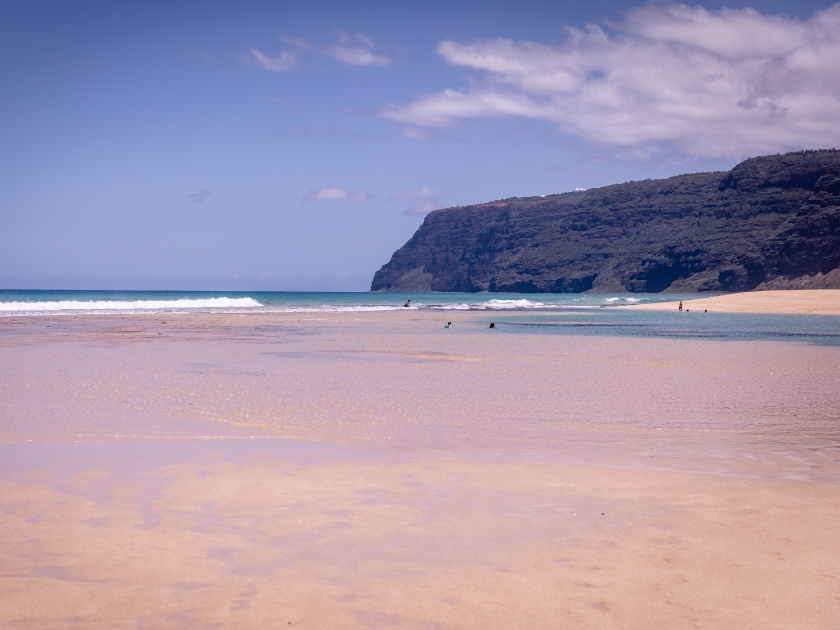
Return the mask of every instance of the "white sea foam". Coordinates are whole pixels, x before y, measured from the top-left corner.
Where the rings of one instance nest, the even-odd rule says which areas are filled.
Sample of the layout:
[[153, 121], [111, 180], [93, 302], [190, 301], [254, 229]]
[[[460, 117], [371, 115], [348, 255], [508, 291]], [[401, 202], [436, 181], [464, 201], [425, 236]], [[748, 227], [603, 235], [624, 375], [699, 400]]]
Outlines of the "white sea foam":
[[512, 310], [527, 309], [550, 308], [556, 308], [560, 305], [547, 305], [541, 302], [536, 302], [525, 299], [512, 300], [494, 299], [486, 301], [472, 304], [464, 303], [441, 305], [432, 305], [428, 307], [437, 310]]
[[250, 308], [262, 306], [259, 302], [249, 297], [241, 298], [218, 297], [218, 298], [163, 300], [109, 301], [79, 301], [75, 300], [59, 301], [28, 302], [0, 302], [0, 312], [94, 311], [128, 311], [151, 310], [192, 309], [240, 308]]
[[542, 308], [547, 306], [541, 302], [535, 302], [527, 299], [509, 300], [491, 299], [485, 303], [487, 308], [494, 309], [521, 308]]
[[269, 311], [288, 313], [345, 312], [370, 312], [400, 310], [454, 310], [458, 311], [481, 310], [510, 310], [548, 308], [587, 308], [552, 304], [545, 304], [524, 299], [514, 300], [506, 300], [492, 299], [485, 302], [440, 304], [416, 302], [407, 307], [398, 304], [384, 305], [363, 305], [341, 306], [326, 305], [320, 306], [279, 307], [266, 307]]
[[430, 306], [423, 305], [419, 308], [430, 308], [436, 310], [469, 310], [473, 308], [479, 309], [479, 305], [472, 305], [464, 303], [460, 303], [458, 304], [430, 305]]
[[547, 309], [592, 309], [624, 302], [633, 303], [642, 301], [638, 298], [622, 297], [608, 297], [601, 300], [594, 296], [583, 298], [573, 298], [568, 301], [546, 303], [527, 299], [491, 299], [482, 301], [442, 303], [438, 302], [414, 302], [407, 308], [400, 303], [382, 304], [303, 304], [291, 305], [262, 303], [251, 297], [229, 297], [187, 298], [163, 300], [107, 300], [87, 301], [73, 300], [0, 302], [0, 313], [22, 315], [55, 312], [138, 312], [205, 309], [237, 311], [259, 309], [267, 312], [290, 313], [369, 312], [404, 310], [480, 311], [505, 311]]
[[374, 312], [400, 310], [418, 310], [417, 306], [404, 307], [400, 305], [364, 305], [344, 306], [325, 305], [321, 306], [280, 307], [268, 307], [264, 310], [271, 312], [290, 313], [313, 313], [336, 312]]

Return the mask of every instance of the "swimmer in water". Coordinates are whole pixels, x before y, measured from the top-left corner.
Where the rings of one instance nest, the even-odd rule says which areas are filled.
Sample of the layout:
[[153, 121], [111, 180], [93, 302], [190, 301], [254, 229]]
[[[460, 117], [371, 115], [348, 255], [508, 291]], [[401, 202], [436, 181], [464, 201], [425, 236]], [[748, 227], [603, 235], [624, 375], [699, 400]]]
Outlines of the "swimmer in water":
[[404, 307], [409, 307], [410, 303], [411, 300], [409, 298], [404, 305]]

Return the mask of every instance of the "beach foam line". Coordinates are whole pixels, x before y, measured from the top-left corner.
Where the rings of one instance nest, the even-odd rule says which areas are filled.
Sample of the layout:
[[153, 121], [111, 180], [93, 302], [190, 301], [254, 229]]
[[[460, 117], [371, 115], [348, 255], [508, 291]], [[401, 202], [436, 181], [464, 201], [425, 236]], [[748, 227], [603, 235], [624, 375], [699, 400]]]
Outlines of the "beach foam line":
[[464, 303], [444, 305], [431, 305], [426, 308], [438, 310], [513, 310], [526, 309], [549, 308], [557, 308], [559, 305], [547, 305], [541, 302], [536, 302], [525, 299], [510, 300], [492, 299], [487, 301], [476, 303]]
[[[547, 309], [556, 310], [579, 309], [591, 310], [613, 305], [609, 299], [603, 304], [576, 305], [557, 303], [547, 303], [537, 302], [525, 299], [511, 300], [492, 299], [484, 302], [467, 303], [465, 302], [448, 304], [416, 302], [405, 308], [402, 304], [363, 305], [342, 306], [336, 305], [304, 306], [277, 306], [269, 305], [263, 308], [267, 312], [290, 313], [319, 313], [342, 312], [371, 312], [415, 310], [468, 311], [505, 311]], [[618, 298], [631, 303], [639, 301], [631, 298]]]
[[[430, 304], [418, 303], [405, 307], [399, 304], [389, 305], [370, 305], [336, 306], [332, 305], [292, 307], [268, 307], [265, 309], [272, 312], [293, 313], [355, 312], [369, 312], [413, 310], [457, 310], [464, 311], [487, 310], [518, 310], [528, 308], [588, 308], [574, 306], [570, 307], [530, 302], [526, 300], [491, 300], [491, 302], [510, 302], [511, 304], [466, 303], [446, 304]], [[529, 302], [529, 304], [512, 304], [515, 302]]]
[[372, 312], [402, 310], [454, 310], [465, 311], [488, 310], [514, 310], [533, 309], [598, 308], [600, 305], [585, 306], [546, 304], [525, 299], [515, 300], [504, 300], [492, 299], [488, 301], [475, 303], [431, 304], [416, 302], [407, 307], [400, 304], [380, 305], [363, 305], [341, 306], [332, 305], [292, 307], [270, 306], [266, 307], [266, 311], [289, 313], [358, 312]]
[[227, 297], [189, 299], [185, 298], [164, 300], [95, 300], [22, 301], [0, 302], [0, 313], [17, 314], [31, 314], [51, 312], [75, 312], [82, 311], [95, 312], [160, 311], [198, 309], [260, 309], [266, 312], [289, 313], [372, 312], [403, 310], [482, 311], [596, 309], [609, 306], [639, 302], [637, 298], [611, 297], [588, 304], [546, 303], [525, 299], [493, 299], [473, 302], [433, 303], [414, 302], [407, 308], [400, 304], [355, 304], [351, 305], [325, 304], [296, 305], [264, 304], [250, 297], [233, 298]]
[[343, 306], [328, 305], [318, 306], [280, 307], [269, 306], [264, 309], [267, 312], [290, 313], [320, 313], [343, 312], [374, 312], [404, 310], [416, 310], [419, 308], [413, 305], [407, 308], [400, 305], [394, 304], [392, 305], [365, 305]]
[[263, 306], [259, 302], [250, 297], [242, 298], [234, 298], [221, 297], [217, 298], [164, 300], [108, 301], [80, 301], [76, 300], [32, 302], [0, 302], [0, 312], [35, 312], [72, 311], [124, 311], [147, 310], [192, 309], [223, 308], [250, 308]]
[[519, 310], [542, 309], [564, 310], [569, 309], [594, 309], [624, 303], [630, 304], [640, 302], [638, 298], [612, 297], [604, 299], [602, 303], [593, 302], [589, 304], [546, 303], [524, 299], [516, 299], [512, 300], [494, 299], [477, 303], [465, 303], [437, 305], [418, 304], [418, 308], [428, 308], [436, 310]]

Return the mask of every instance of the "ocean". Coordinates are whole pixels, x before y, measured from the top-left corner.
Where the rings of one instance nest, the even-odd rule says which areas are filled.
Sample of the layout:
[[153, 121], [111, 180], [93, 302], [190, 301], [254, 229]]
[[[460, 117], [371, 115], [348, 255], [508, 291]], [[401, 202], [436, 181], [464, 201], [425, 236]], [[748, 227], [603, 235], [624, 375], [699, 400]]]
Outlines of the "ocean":
[[832, 315], [803, 315], [681, 312], [616, 309], [612, 307], [681, 300], [688, 302], [709, 294], [513, 294], [457, 293], [287, 292], [107, 291], [0, 290], [0, 317], [22, 316], [90, 314], [171, 313], [177, 312], [238, 313], [257, 312], [308, 313], [402, 311], [410, 299], [408, 310], [485, 313], [487, 318], [476, 320], [466, 328], [488, 326], [492, 320], [501, 331], [524, 334], [536, 334], [755, 341], [786, 341], [838, 346], [840, 342], [840, 317]]
[[840, 315], [755, 314], [751, 313], [705, 313], [701, 311], [682, 312], [622, 309], [595, 309], [587, 311], [567, 312], [554, 311], [512, 315], [495, 324], [502, 331], [529, 334], [554, 334], [574, 336], [593, 336], [661, 338], [719, 341], [781, 341], [833, 346], [840, 346]]
[[166, 312], [184, 310], [196, 311], [230, 312], [249, 311], [292, 312], [381, 311], [402, 309], [409, 299], [411, 309], [515, 311], [570, 309], [589, 309], [649, 302], [660, 302], [701, 297], [697, 295], [627, 294], [501, 294], [450, 293], [296, 292], [271, 292], [129, 291], [59, 291], [37, 290], [0, 290], [0, 315], [75, 312]]

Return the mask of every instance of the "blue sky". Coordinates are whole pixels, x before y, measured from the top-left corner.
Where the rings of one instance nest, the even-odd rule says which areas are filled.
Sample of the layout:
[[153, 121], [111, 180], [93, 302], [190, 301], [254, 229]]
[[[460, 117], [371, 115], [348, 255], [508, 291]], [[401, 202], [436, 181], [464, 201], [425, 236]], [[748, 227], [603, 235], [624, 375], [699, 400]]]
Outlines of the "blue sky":
[[340, 3], [36, 2], [0, 2], [0, 288], [367, 290], [373, 273], [410, 237], [430, 209], [699, 171], [727, 169], [747, 156], [794, 149], [840, 146], [840, 4], [780, 1], [692, 5], [629, 2], [405, 3]]

